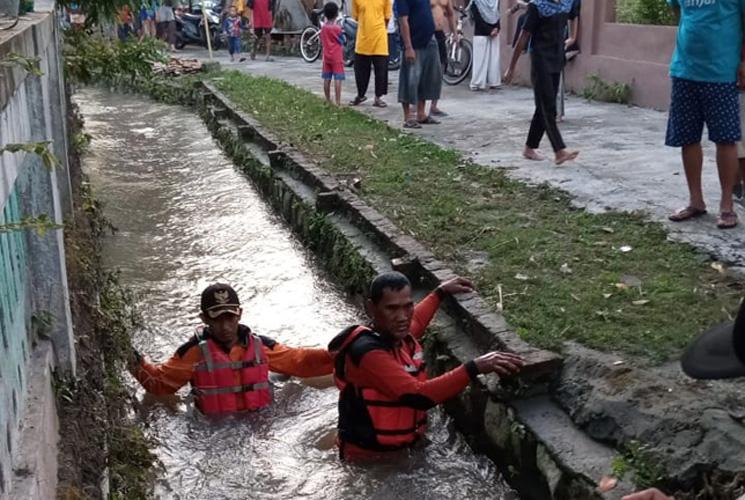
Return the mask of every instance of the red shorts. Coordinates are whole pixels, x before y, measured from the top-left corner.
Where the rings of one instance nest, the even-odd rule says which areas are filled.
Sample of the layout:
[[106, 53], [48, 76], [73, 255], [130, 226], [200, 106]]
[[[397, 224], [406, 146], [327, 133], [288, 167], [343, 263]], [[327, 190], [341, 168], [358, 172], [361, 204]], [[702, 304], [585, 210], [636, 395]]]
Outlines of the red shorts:
[[325, 80], [344, 80], [345, 76], [344, 65], [342, 61], [328, 61], [324, 60], [322, 67], [322, 78]]

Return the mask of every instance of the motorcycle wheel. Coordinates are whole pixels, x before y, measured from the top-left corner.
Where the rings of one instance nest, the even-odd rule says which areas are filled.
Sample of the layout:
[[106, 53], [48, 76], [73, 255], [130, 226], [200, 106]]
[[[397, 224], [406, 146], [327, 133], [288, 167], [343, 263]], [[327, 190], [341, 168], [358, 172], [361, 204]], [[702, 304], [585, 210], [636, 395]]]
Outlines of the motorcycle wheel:
[[320, 31], [314, 26], [308, 26], [303, 31], [300, 38], [300, 50], [302, 58], [309, 63], [316, 61], [321, 56], [321, 50]]
[[472, 64], [472, 43], [468, 40], [462, 39], [459, 43], [456, 52], [455, 58], [451, 58], [451, 43], [447, 42], [448, 58], [447, 65], [443, 72], [443, 81], [449, 85], [457, 85], [467, 78], [471, 70]]
[[181, 50], [186, 46], [186, 41], [182, 38], [178, 37], [176, 41], [175, 46], [176, 49]]

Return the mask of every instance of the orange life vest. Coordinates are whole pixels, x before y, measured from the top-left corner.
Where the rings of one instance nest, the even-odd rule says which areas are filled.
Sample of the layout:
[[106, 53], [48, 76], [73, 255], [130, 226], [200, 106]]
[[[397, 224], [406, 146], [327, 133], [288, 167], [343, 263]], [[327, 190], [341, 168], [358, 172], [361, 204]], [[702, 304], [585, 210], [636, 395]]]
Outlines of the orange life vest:
[[192, 382], [196, 405], [204, 415], [226, 414], [243, 410], [256, 410], [270, 404], [272, 400], [268, 378], [269, 371], [266, 354], [261, 339], [252, 334], [248, 334], [244, 357], [239, 361], [232, 361], [224, 350], [210, 338], [205, 336], [202, 328], [198, 328], [196, 335], [203, 358], [195, 367]]
[[[346, 380], [344, 374], [347, 354], [353, 343], [365, 335], [370, 335], [380, 338], [379, 334], [364, 325], [345, 329], [330, 345], [329, 349], [335, 356], [334, 380], [340, 390], [339, 411], [339, 438], [342, 443], [347, 442], [368, 450], [381, 451], [397, 450], [412, 445], [424, 434], [426, 423], [426, 411], [415, 409], [389, 397], [371, 387], [357, 387]], [[401, 347], [395, 349], [394, 354], [406, 371], [421, 381], [427, 380], [421, 344], [410, 335], [403, 339]], [[382, 338], [379, 347], [372, 343], [370, 349], [387, 348]]]

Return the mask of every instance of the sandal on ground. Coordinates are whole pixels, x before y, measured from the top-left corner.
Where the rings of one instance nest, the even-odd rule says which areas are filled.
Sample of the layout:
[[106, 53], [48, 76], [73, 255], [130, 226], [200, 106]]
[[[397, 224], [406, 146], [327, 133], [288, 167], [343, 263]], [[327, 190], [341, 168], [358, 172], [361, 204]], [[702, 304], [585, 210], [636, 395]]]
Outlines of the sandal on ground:
[[430, 114], [432, 116], [441, 117], [445, 117], [449, 116], [448, 113], [438, 109], [438, 110], [431, 111]]
[[366, 101], [368, 97], [364, 96], [356, 96], [349, 104], [352, 106], [357, 106]]
[[383, 101], [378, 99], [376, 99], [373, 104], [374, 107], [382, 108], [386, 108], [388, 104]]
[[441, 122], [435, 119], [430, 116], [427, 116], [427, 117], [421, 120], [417, 120], [418, 124], [436, 125], [441, 123]]
[[670, 221], [676, 222], [680, 222], [688, 220], [699, 217], [704, 215], [708, 212], [704, 209], [697, 208], [692, 206], [689, 206], [680, 210], [679, 210], [672, 214], [668, 217]]
[[737, 214], [733, 211], [728, 211], [726, 212], [721, 212], [717, 220], [717, 228], [722, 229], [730, 229], [736, 227], [738, 223], [738, 218]]
[[404, 122], [403, 126], [404, 128], [417, 129], [421, 129], [422, 127], [421, 125], [418, 121], [414, 120], [408, 120]]

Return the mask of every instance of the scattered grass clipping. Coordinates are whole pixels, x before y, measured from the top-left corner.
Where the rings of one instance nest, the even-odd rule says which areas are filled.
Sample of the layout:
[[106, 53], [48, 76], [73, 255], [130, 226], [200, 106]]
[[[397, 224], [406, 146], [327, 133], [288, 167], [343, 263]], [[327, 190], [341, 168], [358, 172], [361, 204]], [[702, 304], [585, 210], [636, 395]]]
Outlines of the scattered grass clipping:
[[711, 267], [710, 260], [687, 245], [668, 241], [662, 226], [645, 220], [640, 214], [609, 213], [594, 215], [573, 207], [567, 194], [545, 186], [531, 187], [508, 178], [502, 171], [469, 163], [456, 152], [438, 147], [350, 109], [336, 109], [310, 93], [280, 81], [231, 71], [220, 74], [215, 83], [231, 100], [291, 144], [315, 158], [329, 173], [353, 174], [362, 178], [362, 197], [462, 273], [474, 278], [482, 295], [496, 307], [501, 287], [504, 313], [510, 325], [531, 344], [559, 350], [563, 341], [575, 340], [595, 349], [625, 353], [658, 363], [677, 355], [697, 333], [717, 322], [728, 319], [742, 295], [742, 287]]

